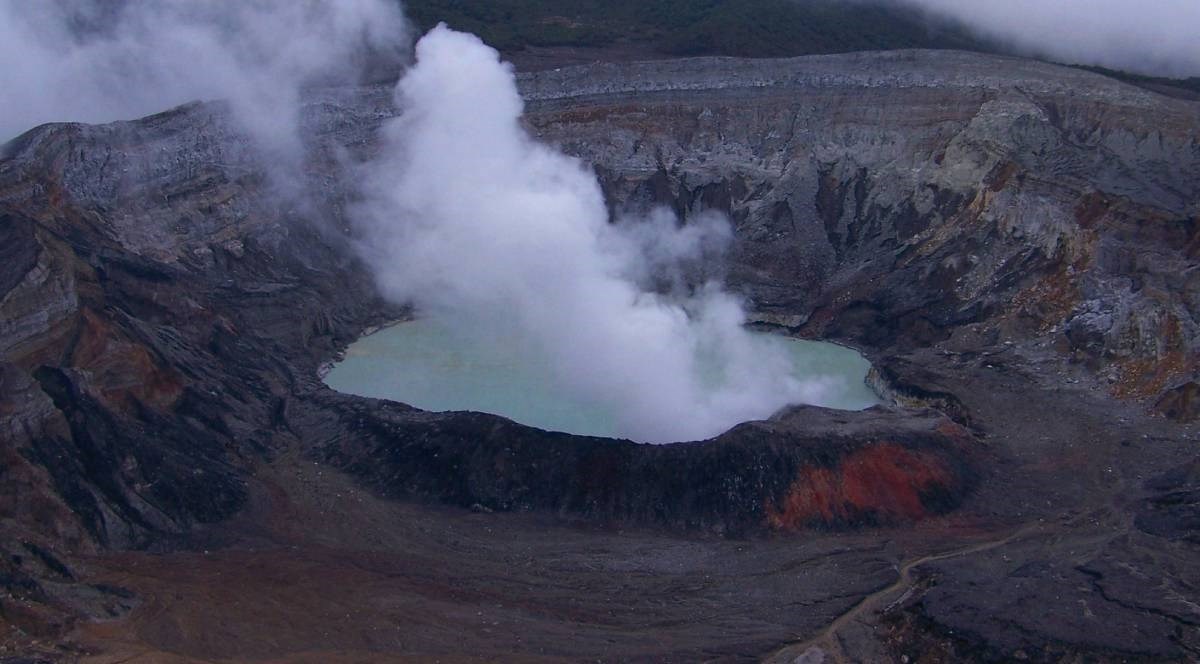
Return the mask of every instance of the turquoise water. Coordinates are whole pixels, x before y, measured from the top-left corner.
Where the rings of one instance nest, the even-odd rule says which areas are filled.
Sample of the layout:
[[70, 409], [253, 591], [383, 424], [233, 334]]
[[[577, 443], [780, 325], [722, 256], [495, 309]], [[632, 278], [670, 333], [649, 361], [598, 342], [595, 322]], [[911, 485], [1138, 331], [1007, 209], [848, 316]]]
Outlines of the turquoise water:
[[[576, 400], [552, 384], [550, 366], [519, 358], [515, 350], [493, 344], [486, 347], [475, 346], [428, 320], [419, 320], [395, 325], [359, 339], [347, 349], [344, 360], [336, 364], [324, 378], [327, 385], [341, 392], [402, 402], [429, 411], [474, 411], [498, 414], [518, 422], [548, 430], [609, 437], [614, 435], [614, 415], [595, 405]], [[857, 411], [879, 403], [877, 396], [863, 382], [871, 365], [858, 352], [838, 345], [763, 334], [786, 351], [798, 377], [822, 379], [821, 406]]]

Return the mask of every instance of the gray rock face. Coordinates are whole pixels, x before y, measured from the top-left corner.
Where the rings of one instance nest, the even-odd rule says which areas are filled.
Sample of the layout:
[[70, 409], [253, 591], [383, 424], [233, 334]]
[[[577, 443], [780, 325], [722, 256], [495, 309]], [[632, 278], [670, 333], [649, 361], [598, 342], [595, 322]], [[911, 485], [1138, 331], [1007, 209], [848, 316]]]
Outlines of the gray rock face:
[[635, 205], [665, 204], [682, 213], [708, 207], [728, 211], [738, 232], [731, 274], [765, 320], [874, 346], [924, 344], [947, 337], [961, 326], [978, 325], [1003, 336], [1060, 345], [1098, 368], [1103, 361], [1124, 394], [1154, 394], [1195, 374], [1199, 313], [1195, 262], [1200, 240], [1200, 106], [1156, 95], [1089, 73], [1026, 61], [961, 53], [898, 52], [803, 58], [765, 63], [712, 59], [568, 69], [526, 77], [521, 81], [530, 101], [530, 121], [543, 137], [596, 165], [613, 199]]
[[77, 310], [78, 300], [72, 273], [64, 274], [53, 269], [53, 258], [31, 241], [34, 226], [25, 219], [8, 218], [4, 224], [2, 241], [4, 245], [3, 267], [6, 284], [2, 287], [5, 294], [0, 304], [6, 315], [0, 322], [0, 353], [7, 357], [21, 353], [24, 348], [50, 332], [57, 325]]
[[[521, 76], [531, 124], [540, 135], [596, 166], [612, 201], [628, 206], [669, 205], [682, 214], [712, 207], [730, 213], [738, 234], [730, 272], [762, 321], [873, 345], [904, 336], [924, 344], [966, 324], [984, 324], [1002, 335], [1040, 338], [1093, 361], [1104, 359], [1125, 393], [1149, 395], [1180, 384], [1195, 373], [1199, 276], [1191, 269], [1200, 239], [1200, 153], [1195, 104], [1163, 97], [1093, 74], [1021, 60], [950, 52], [896, 52], [764, 61], [709, 59], [573, 68]], [[149, 258], [210, 263], [214, 248], [237, 253], [239, 238], [251, 232], [273, 238], [287, 234], [281, 220], [297, 207], [262, 194], [277, 188], [219, 105], [192, 105], [130, 125], [45, 127], [15, 142], [12, 161], [59, 159], [62, 188], [81, 205], [105, 212], [110, 231], [128, 249]], [[296, 166], [309, 198], [334, 228], [347, 229], [338, 204], [345, 199], [339, 152], [369, 154], [378, 124], [395, 114], [387, 87], [316, 92], [304, 111], [304, 133], [316, 139]], [[37, 193], [0, 185], [0, 200]]]

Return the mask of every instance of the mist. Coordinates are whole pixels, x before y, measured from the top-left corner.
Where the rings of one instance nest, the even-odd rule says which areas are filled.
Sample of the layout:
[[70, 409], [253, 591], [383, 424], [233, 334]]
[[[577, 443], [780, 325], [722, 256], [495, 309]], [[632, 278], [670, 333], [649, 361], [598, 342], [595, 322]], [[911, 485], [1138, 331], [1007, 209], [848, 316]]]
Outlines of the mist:
[[356, 84], [367, 66], [407, 59], [411, 43], [400, 5], [392, 0], [263, 0], [222, 2], [185, 0], [0, 0], [0, 100], [0, 143], [44, 122], [67, 121], [96, 123], [137, 118], [195, 100], [225, 100], [236, 121], [268, 159], [289, 164], [301, 153], [298, 131], [301, 90], [313, 84]]
[[524, 107], [511, 68], [476, 37], [439, 26], [417, 42], [415, 64], [397, 86], [396, 99], [404, 114], [385, 127], [381, 156], [362, 166], [363, 200], [354, 212], [364, 238], [363, 249], [387, 298], [415, 305], [420, 316], [435, 318], [479, 343], [498, 343], [551, 360], [557, 387], [616, 411], [621, 435], [648, 443], [708, 438], [742, 421], [765, 418], [788, 403], [819, 402], [823, 383], [792, 378], [790, 365], [774, 346], [745, 331], [742, 303], [712, 279], [689, 284], [687, 264], [729, 241], [728, 221], [710, 213], [681, 226], [671, 214], [658, 209], [647, 219], [611, 224], [595, 174], [581, 163], [533, 140], [518, 123]]
[[960, 0], [892, 0], [958, 20], [984, 35], [1011, 45], [1022, 52], [1072, 64], [1094, 65], [1158, 76], [1182, 78], [1200, 76], [1200, 3], [1195, 0], [1154, 0], [1147, 2], [1133, 2], [1129, 0]]

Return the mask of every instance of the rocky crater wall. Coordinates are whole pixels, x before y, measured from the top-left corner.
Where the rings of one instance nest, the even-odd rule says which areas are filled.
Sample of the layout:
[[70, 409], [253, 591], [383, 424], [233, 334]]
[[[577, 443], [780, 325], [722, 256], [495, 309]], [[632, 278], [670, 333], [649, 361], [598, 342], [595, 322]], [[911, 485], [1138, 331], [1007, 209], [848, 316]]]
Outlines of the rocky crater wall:
[[[714, 442], [659, 450], [545, 434], [489, 417], [438, 415], [331, 394], [315, 377], [315, 368], [367, 326], [397, 313], [374, 297], [370, 277], [354, 258], [344, 163], [372, 152], [374, 131], [395, 112], [386, 88], [314, 90], [302, 117], [310, 145], [300, 168], [309, 195], [302, 206], [288, 205], [219, 104], [193, 104], [138, 121], [103, 126], [47, 125], [11, 143], [0, 169], [6, 260], [2, 274], [5, 407], [21, 425], [4, 452], [80, 542], [143, 547], [236, 512], [256, 465], [289, 448], [348, 470], [383, 494], [493, 509], [538, 509], [602, 520], [629, 520], [740, 532], [747, 528], [837, 526], [904, 520], [952, 508], [974, 480], [968, 417], [897, 411], [832, 419], [811, 414], [736, 429]], [[1098, 76], [1024, 61], [953, 53], [912, 52], [764, 62], [710, 59], [636, 65], [627, 70], [598, 66], [521, 76], [533, 131], [595, 165], [614, 207], [668, 205], [683, 214], [703, 208], [724, 209], [737, 229], [728, 272], [762, 323], [853, 343], [877, 357], [950, 339], [980, 350], [1010, 342], [1039, 344], [1113, 373], [1114, 392], [1152, 396], [1195, 378], [1197, 208], [1200, 159], [1195, 105], [1158, 96]], [[13, 512], [13, 528], [36, 534], [42, 526]], [[687, 471], [668, 479], [665, 466]]]
[[[912, 522], [960, 510], [917, 538], [957, 540], [964, 548], [896, 566], [885, 551], [900, 530], [883, 531], [870, 560], [912, 582], [878, 630], [906, 653], [946, 652], [948, 660], [1026, 656], [1182, 659], [1195, 652], [1193, 586], [1197, 472], [1185, 426], [1133, 417], [1129, 401], [1183, 420], [1195, 417], [1200, 108], [1094, 75], [1027, 61], [954, 53], [901, 52], [767, 61], [712, 59], [578, 68], [521, 76], [531, 131], [595, 165], [613, 208], [669, 205], [683, 216], [706, 207], [726, 211], [736, 227], [727, 273], [761, 323], [852, 343], [877, 361], [876, 383], [903, 406], [850, 414], [797, 407], [707, 441], [658, 447], [543, 432], [482, 414], [440, 414], [334, 393], [319, 382], [316, 369], [368, 327], [405, 313], [375, 297], [371, 277], [355, 258], [350, 163], [373, 152], [378, 126], [397, 114], [387, 88], [311, 90], [302, 116], [308, 151], [283, 177], [261, 161], [219, 103], [192, 104], [140, 120], [102, 126], [46, 125], [5, 146], [0, 163], [0, 592], [0, 623], [54, 639], [80, 618], [112, 619], [140, 601], [120, 588], [89, 584], [75, 560], [102, 549], [191, 549], [245, 507], [276, 467], [337, 468], [382, 498], [435, 502], [483, 511], [536, 511], [570, 520], [752, 538], [771, 531], [858, 530]], [[1064, 392], [1063, 366], [1096, 380], [1099, 393]], [[972, 529], [1029, 521], [1029, 526], [975, 545]], [[1033, 413], [1026, 394], [1050, 397], [1060, 412]], [[1107, 628], [1100, 633], [1079, 606], [1095, 608]], [[1044, 621], [1027, 608], [1056, 606]], [[289, 182], [307, 196], [279, 196]]]
[[961, 53], [897, 52], [754, 63], [716, 59], [544, 72], [522, 80], [530, 98], [530, 122], [539, 134], [596, 166], [612, 199], [633, 206], [668, 205], [682, 214], [702, 208], [724, 209], [734, 221], [738, 241], [730, 266], [732, 281], [746, 292], [761, 321], [874, 348], [926, 346], [959, 335], [976, 337], [975, 345], [1027, 341], [1051, 347], [1098, 370], [1120, 396], [1156, 396], [1195, 380], [1199, 276], [1194, 268], [1200, 245], [1200, 134], [1196, 104], [1162, 97], [1097, 75], [1028, 61]]

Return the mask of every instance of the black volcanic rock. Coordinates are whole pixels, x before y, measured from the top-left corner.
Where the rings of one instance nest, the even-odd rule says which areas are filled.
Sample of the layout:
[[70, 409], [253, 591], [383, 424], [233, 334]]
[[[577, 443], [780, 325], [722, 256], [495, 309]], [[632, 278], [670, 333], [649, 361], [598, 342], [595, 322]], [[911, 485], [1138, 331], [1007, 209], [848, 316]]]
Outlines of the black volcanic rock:
[[[878, 409], [863, 413], [847, 413], [807, 407], [793, 409], [766, 422], [743, 424], [708, 442], [653, 446], [543, 432], [485, 414], [437, 415], [330, 394], [319, 398], [338, 412], [339, 431], [347, 431], [318, 452], [324, 461], [362, 479], [385, 496], [432, 497], [447, 503], [498, 511], [541, 510], [608, 522], [629, 522], [742, 534], [768, 528], [838, 527], [911, 521], [953, 508], [972, 482], [974, 472], [969, 434], [934, 412], [901, 413]], [[788, 502], [789, 493], [810, 488], [804, 483], [813, 472], [829, 478], [811, 499], [832, 505], [827, 511]], [[850, 477], [852, 464], [859, 458], [878, 459], [875, 470], [891, 468], [896, 476]], [[878, 485], [876, 495], [855, 501], [839, 491], [853, 480]]]
[[1192, 422], [1200, 419], [1200, 383], [1193, 381], [1189, 381], [1181, 385], [1166, 391], [1159, 398], [1154, 407], [1156, 411], [1173, 420], [1184, 422]]
[[1200, 458], [1146, 482], [1146, 487], [1151, 493], [1135, 520], [1136, 527], [1146, 533], [1171, 540], [1181, 540], [1200, 545]]

